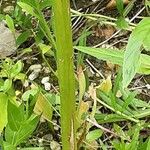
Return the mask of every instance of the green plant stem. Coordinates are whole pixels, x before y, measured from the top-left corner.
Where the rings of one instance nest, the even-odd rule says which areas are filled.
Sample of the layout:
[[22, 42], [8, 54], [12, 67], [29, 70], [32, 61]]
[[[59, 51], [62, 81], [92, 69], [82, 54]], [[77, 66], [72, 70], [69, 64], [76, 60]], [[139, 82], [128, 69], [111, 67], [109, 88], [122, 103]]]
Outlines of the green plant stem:
[[76, 110], [75, 105], [75, 81], [73, 65], [73, 47], [72, 40], [70, 12], [69, 11], [70, 9], [69, 0], [57, 0], [53, 1], [53, 7], [54, 17], [53, 15], [54, 23], [54, 29], [56, 40], [57, 67], [58, 73], [58, 77], [60, 90], [61, 108], [61, 126], [62, 140], [62, 144], [63, 150], [76, 150], [76, 140], [75, 113]]
[[40, 10], [39, 12], [39, 16], [41, 16], [37, 19], [39, 19], [40, 23], [39, 23], [42, 31], [45, 35], [47, 38], [51, 43], [55, 50], [56, 47], [56, 44], [54, 39], [52, 35], [48, 25], [45, 19], [44, 18], [43, 14], [40, 13]]
[[[114, 23], [118, 20], [117, 19], [110, 17], [98, 14], [85, 14], [75, 10], [71, 9], [71, 11], [73, 15], [72, 14], [73, 17], [80, 16], [81, 16], [94, 21], [100, 20], [101, 22], [102, 23], [114, 26], [116, 26], [116, 23]], [[136, 24], [129, 22], [129, 26], [130, 25], [128, 29], [127, 30], [131, 31], [135, 28]]]

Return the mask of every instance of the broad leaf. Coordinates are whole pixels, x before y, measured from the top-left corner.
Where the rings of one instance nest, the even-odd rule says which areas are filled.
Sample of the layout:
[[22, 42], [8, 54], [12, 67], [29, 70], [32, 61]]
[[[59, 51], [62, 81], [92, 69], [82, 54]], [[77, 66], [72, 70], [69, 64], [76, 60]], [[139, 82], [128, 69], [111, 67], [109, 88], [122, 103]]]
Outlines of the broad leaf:
[[32, 15], [33, 16], [37, 17], [38, 19], [39, 17], [35, 11], [36, 11], [32, 6], [26, 3], [22, 2], [18, 2], [17, 4], [26, 12]]
[[0, 93], [0, 134], [5, 126], [6, 126], [7, 122], [7, 106], [8, 100], [7, 95], [6, 95], [2, 93]]
[[150, 36], [148, 36], [144, 39], [143, 43], [144, 41], [143, 45], [145, 49], [145, 50], [150, 51]]
[[16, 142], [15, 140], [15, 145], [18, 145], [19, 144], [24, 140], [29, 137], [36, 128], [37, 125], [39, 121], [39, 116], [32, 115], [34, 116], [31, 116], [28, 120], [24, 122], [17, 133]]
[[4, 83], [3, 90], [5, 92], [9, 91], [11, 89], [12, 85], [12, 80], [10, 79], [6, 79]]
[[134, 30], [131, 35], [128, 42], [124, 56], [123, 65], [123, 87], [126, 88], [129, 84], [137, 72], [141, 62], [140, 61], [140, 53], [141, 53], [140, 49], [144, 41], [150, 33], [150, 18], [144, 18], [138, 25]]
[[93, 141], [101, 137], [103, 133], [103, 131], [99, 129], [94, 129], [96, 130], [91, 131], [87, 134], [86, 139], [88, 141]]
[[3, 150], [16, 150], [16, 147], [9, 143], [5, 142], [3, 142]]
[[6, 21], [9, 28], [14, 34], [15, 32], [15, 28], [13, 20], [9, 15], [6, 15]]
[[20, 61], [16, 61], [18, 62], [12, 67], [11, 72], [11, 78], [13, 78], [20, 73], [23, 67], [23, 63], [19, 60]]
[[18, 47], [27, 40], [30, 36], [31, 34], [31, 32], [32, 31], [28, 30], [24, 32], [19, 35], [16, 41], [16, 43]]
[[18, 131], [21, 125], [21, 124], [24, 120], [23, 107], [19, 106], [21, 107], [18, 107], [10, 102], [8, 102], [8, 124], [11, 129], [11, 130], [16, 131]]
[[36, 128], [37, 125], [39, 121], [39, 116], [34, 115], [33, 114], [30, 118], [22, 123], [18, 131], [12, 131], [8, 125], [6, 128], [5, 134], [6, 140], [6, 142], [8, 142], [15, 146], [19, 145], [22, 142], [30, 136]]

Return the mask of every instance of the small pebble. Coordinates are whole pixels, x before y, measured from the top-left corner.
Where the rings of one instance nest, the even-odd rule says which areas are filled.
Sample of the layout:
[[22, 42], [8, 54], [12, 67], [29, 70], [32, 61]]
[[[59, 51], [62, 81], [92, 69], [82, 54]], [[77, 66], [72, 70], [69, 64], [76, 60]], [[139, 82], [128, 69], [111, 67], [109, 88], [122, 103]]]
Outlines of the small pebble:
[[23, 85], [26, 89], [29, 85], [29, 84], [28, 80], [25, 80], [24, 85]]
[[58, 142], [54, 141], [53, 140], [50, 144], [50, 148], [53, 150], [61, 150], [60, 144]]
[[49, 68], [48, 67], [44, 67], [43, 69], [44, 73], [48, 74], [49, 73], [51, 72]]
[[146, 84], [146, 87], [149, 91], [150, 87], [150, 84]]
[[10, 13], [14, 10], [14, 6], [8, 6], [6, 7], [2, 10], [6, 13]]
[[94, 74], [97, 76], [95, 77], [100, 77], [99, 73]]
[[54, 130], [57, 131], [59, 130], [59, 127], [58, 126], [54, 126]]
[[28, 79], [29, 77], [29, 80], [33, 81], [38, 77], [39, 73], [40, 72], [33, 72], [29, 75]]
[[35, 70], [39, 70], [38, 71], [42, 69], [42, 66], [39, 64], [33, 64], [35, 65], [31, 65], [29, 68], [30, 71], [33, 71], [38, 72]]
[[49, 79], [49, 77], [44, 77], [43, 79], [42, 77], [41, 83], [44, 84], [48, 82], [49, 82], [50, 77]]
[[49, 91], [51, 88], [51, 84], [49, 82], [45, 82], [47, 83], [44, 83], [44, 87], [46, 91]]

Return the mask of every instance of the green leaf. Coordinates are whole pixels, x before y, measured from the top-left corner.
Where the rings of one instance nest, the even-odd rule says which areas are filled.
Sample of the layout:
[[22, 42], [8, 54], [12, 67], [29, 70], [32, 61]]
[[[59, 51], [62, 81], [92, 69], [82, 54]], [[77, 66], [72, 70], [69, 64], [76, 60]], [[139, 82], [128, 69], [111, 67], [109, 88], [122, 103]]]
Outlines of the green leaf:
[[126, 49], [124, 56], [123, 65], [123, 88], [126, 88], [129, 84], [137, 72], [141, 62], [140, 61], [140, 53], [141, 53], [140, 49], [143, 43], [145, 38], [150, 34], [150, 18], [144, 18], [138, 25], [134, 30], [130, 36]]
[[16, 41], [16, 43], [18, 47], [23, 43], [30, 37], [31, 33], [32, 32], [28, 30], [24, 32], [19, 35]]
[[90, 142], [95, 140], [101, 137], [103, 133], [103, 131], [99, 129], [95, 129], [95, 130], [88, 132], [87, 137], [86, 135], [86, 140]]
[[8, 126], [7, 125], [5, 133], [6, 141], [8, 142], [15, 146], [19, 145], [22, 142], [30, 136], [36, 128], [37, 125], [39, 121], [39, 116], [33, 115], [27, 120], [26, 120], [23, 122], [22, 123], [18, 131], [16, 131], [10, 130], [12, 129]]
[[144, 45], [145, 50], [150, 51], [150, 36], [148, 36], [144, 39], [143, 43], [143, 47]]
[[128, 145], [128, 150], [136, 150], [138, 148], [139, 140], [138, 140], [139, 138], [139, 134], [141, 127], [137, 125], [135, 128], [135, 129], [132, 139], [131, 143]]
[[3, 90], [5, 92], [6, 92], [11, 89], [12, 85], [12, 80], [10, 79], [6, 79], [4, 83]]
[[99, 139], [99, 140], [101, 147], [102, 150], [108, 150], [106, 144], [103, 143], [101, 139]]
[[52, 0], [45, 0], [41, 2], [40, 7], [42, 11], [45, 7], [51, 7], [52, 4]]
[[21, 71], [23, 67], [23, 64], [20, 59], [19, 61], [16, 61], [18, 62], [14, 65], [13, 66], [11, 70], [11, 78], [13, 78], [18, 75]]
[[17, 131], [16, 141], [15, 139], [15, 144], [13, 145], [18, 145], [19, 144], [24, 140], [29, 137], [36, 128], [37, 125], [39, 121], [39, 116], [33, 115], [31, 117], [22, 124], [18, 132]]
[[114, 150], [128, 150], [127, 147], [128, 145], [123, 141], [115, 140], [112, 142], [114, 148], [116, 149]]
[[6, 15], [6, 21], [9, 28], [14, 34], [15, 32], [15, 28], [13, 20], [9, 15]]
[[[87, 47], [79, 46], [74, 46], [74, 48], [82, 52], [97, 58], [98, 59], [100, 59], [106, 61], [110, 61], [112, 63], [117, 64], [121, 66], [122, 66], [123, 62], [124, 51], [116, 49], [114, 51], [114, 49], [98, 48]], [[145, 74], [150, 74], [150, 66], [149, 61], [150, 63], [150, 57], [149, 55], [141, 54], [140, 57], [140, 61], [141, 63], [138, 69], [138, 73]]]
[[127, 29], [128, 27], [128, 23], [125, 19], [124, 17], [119, 17], [116, 22], [116, 23], [118, 27], [118, 28], [123, 29]]
[[145, 3], [146, 6], [150, 7], [150, 1], [148, 0], [146, 0]]
[[51, 49], [51, 46], [41, 43], [38, 44], [38, 45], [41, 50], [43, 55], [47, 53], [53, 56], [54, 56], [54, 54]]
[[124, 8], [123, 16], [126, 17], [134, 6], [134, 3], [137, 1], [135, 0], [131, 1], [130, 1], [128, 5]]
[[138, 146], [138, 149], [136, 150], [149, 150], [150, 148], [150, 138], [146, 138], [148, 139], [144, 142], [142, 141], [141, 140]]
[[10, 129], [11, 128], [7, 125], [5, 129], [5, 140], [8, 144], [9, 143], [13, 145], [14, 142], [16, 137], [16, 132]]
[[127, 109], [128, 105], [132, 103], [133, 100], [137, 94], [137, 92], [131, 92], [125, 100], [125, 101], [122, 107], [122, 112], [123, 112]]
[[31, 147], [27, 148], [22, 148], [19, 150], [44, 150], [44, 148], [40, 147]]
[[38, 9], [41, 3], [41, 1], [39, 0], [31, 0], [33, 1], [29, 0], [22, 0], [20, 1], [29, 5], [35, 9]]
[[24, 120], [24, 116], [22, 107], [18, 107], [10, 102], [8, 102], [8, 124], [11, 129], [11, 130], [16, 131], [18, 131], [21, 125], [21, 124]]
[[150, 139], [149, 137], [147, 144], [147, 149], [145, 150], [149, 150], [150, 148]]
[[125, 119], [121, 116], [116, 114], [96, 114], [95, 117], [98, 123], [102, 124], [103, 123], [108, 123], [113, 122], [122, 121]]
[[22, 96], [22, 100], [24, 101], [28, 101], [30, 97], [30, 96], [34, 96], [32, 97], [36, 96], [37, 92], [38, 94], [38, 89], [33, 89], [26, 91]]
[[123, 16], [124, 7], [123, 0], [116, 0], [116, 2], [117, 8], [121, 16]]
[[118, 136], [119, 134], [119, 137], [123, 140], [130, 140], [130, 137], [125, 133], [121, 127], [116, 124], [114, 124], [114, 127], [113, 127], [115, 131], [117, 134]]
[[37, 17], [38, 19], [39, 17], [36, 13], [34, 8], [26, 3], [22, 2], [18, 2], [17, 4], [26, 12], [32, 15], [33, 16]]
[[16, 75], [14, 79], [14, 81], [17, 80], [21, 80], [23, 83], [25, 81], [26, 75], [24, 73], [20, 73]]
[[5, 142], [3, 142], [3, 150], [16, 150], [16, 147], [9, 143]]
[[123, 61], [123, 57], [124, 53], [122, 50], [116, 50], [118, 49], [114, 50], [115, 49], [98, 48], [87, 47], [81, 46], [75, 46], [74, 48], [82, 52], [95, 57], [99, 59], [101, 59], [105, 61], [109, 61], [115, 64], [122, 65]]
[[6, 125], [7, 123], [7, 108], [8, 98], [6, 94], [2, 93], [0, 93], [0, 133], [1, 133], [3, 129]]

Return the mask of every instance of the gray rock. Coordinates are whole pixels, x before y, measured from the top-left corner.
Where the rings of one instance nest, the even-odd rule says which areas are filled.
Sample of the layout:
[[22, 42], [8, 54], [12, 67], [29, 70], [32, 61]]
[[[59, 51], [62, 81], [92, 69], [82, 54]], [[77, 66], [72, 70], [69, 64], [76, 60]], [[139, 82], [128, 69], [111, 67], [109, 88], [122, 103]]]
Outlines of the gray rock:
[[6, 27], [5, 26], [4, 22], [0, 22], [0, 59], [3, 58], [4, 58], [14, 53], [15, 53], [16, 49], [17, 49], [16, 44], [16, 42], [14, 34]]

